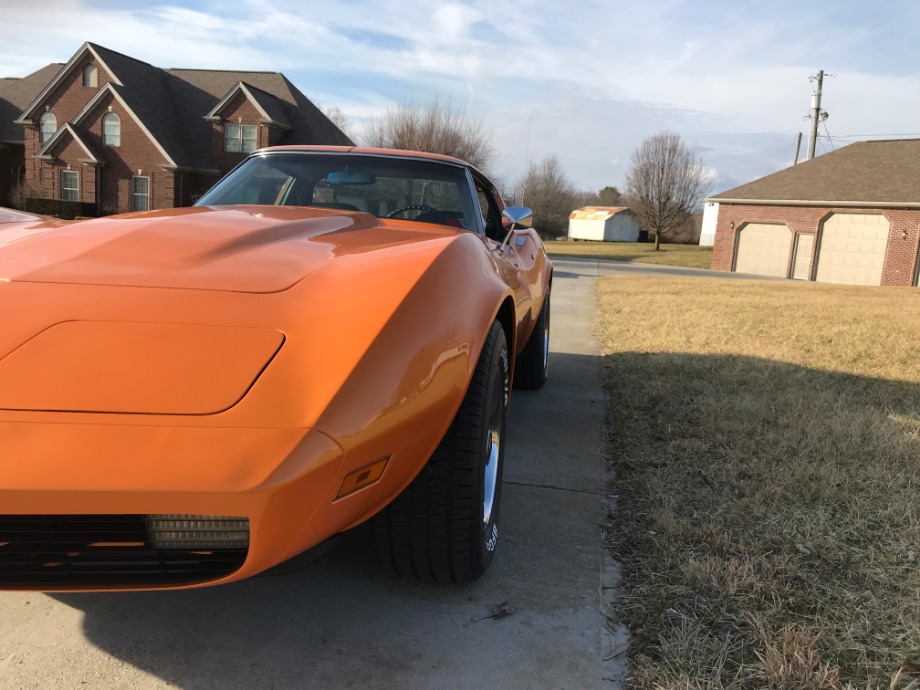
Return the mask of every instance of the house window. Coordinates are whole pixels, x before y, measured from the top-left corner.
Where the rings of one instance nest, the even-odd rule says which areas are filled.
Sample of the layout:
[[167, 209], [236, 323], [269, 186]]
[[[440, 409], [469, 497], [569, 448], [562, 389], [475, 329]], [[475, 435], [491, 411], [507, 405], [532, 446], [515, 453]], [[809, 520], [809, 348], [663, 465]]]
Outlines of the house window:
[[149, 210], [149, 177], [141, 176], [134, 176], [132, 179], [132, 211], [145, 211]]
[[83, 74], [83, 87], [92, 87], [94, 88], [98, 86], [98, 75], [96, 67], [91, 64], [89, 64], [84, 67]]
[[236, 152], [249, 153], [257, 149], [257, 125], [225, 124], [225, 151], [230, 152]]
[[108, 113], [102, 118], [103, 138], [104, 145], [114, 147], [120, 146], [120, 119], [115, 113]]
[[77, 171], [65, 170], [61, 174], [61, 199], [68, 201], [79, 201], [79, 196], [78, 175]]
[[50, 112], [45, 112], [40, 119], [40, 125], [41, 143], [45, 143], [53, 136], [57, 129], [57, 120], [55, 115]]

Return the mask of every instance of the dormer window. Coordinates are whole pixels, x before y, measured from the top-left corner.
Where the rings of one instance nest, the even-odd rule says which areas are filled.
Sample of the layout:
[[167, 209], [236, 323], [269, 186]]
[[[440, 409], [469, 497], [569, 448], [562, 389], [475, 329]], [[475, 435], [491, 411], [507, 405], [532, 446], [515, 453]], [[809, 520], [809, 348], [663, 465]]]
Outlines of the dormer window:
[[83, 70], [83, 86], [95, 88], [98, 87], [98, 72], [94, 64], [87, 64]]
[[236, 152], [249, 153], [256, 150], [257, 146], [257, 125], [248, 125], [227, 123], [225, 126], [225, 152]]
[[53, 136], [57, 129], [57, 120], [55, 115], [50, 112], [45, 112], [40, 119], [40, 129], [41, 143], [44, 144]]
[[120, 118], [114, 113], [108, 113], [102, 118], [103, 142], [104, 146], [116, 147], [120, 146]]

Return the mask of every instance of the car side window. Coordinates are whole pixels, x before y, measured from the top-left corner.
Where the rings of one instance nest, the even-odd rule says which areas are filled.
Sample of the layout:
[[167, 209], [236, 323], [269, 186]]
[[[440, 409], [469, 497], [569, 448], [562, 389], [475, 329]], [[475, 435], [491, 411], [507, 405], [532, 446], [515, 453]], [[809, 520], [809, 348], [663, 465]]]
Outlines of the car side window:
[[498, 242], [502, 242], [505, 235], [505, 230], [501, 221], [501, 213], [490, 189], [486, 188], [477, 181], [477, 197], [479, 202], [484, 224], [486, 236]]

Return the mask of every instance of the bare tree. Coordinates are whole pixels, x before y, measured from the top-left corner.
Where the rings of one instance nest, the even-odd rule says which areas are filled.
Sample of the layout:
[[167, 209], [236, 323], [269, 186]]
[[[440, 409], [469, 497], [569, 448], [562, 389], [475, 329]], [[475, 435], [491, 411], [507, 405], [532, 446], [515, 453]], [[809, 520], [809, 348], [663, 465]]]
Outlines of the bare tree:
[[660, 237], [685, 223], [694, 211], [702, 204], [708, 185], [708, 176], [701, 161], [683, 142], [679, 135], [669, 132], [663, 132], [647, 138], [633, 154], [630, 169], [627, 174], [627, 194], [630, 209], [636, 214], [641, 226], [655, 235], [655, 249], [660, 250]]
[[43, 190], [40, 185], [32, 181], [25, 180], [15, 182], [8, 193], [8, 203], [13, 208], [21, 210], [25, 209], [28, 198], [40, 198], [44, 196]]
[[599, 203], [597, 192], [584, 190], [578, 190], [574, 192], [572, 199], [573, 203], [573, 208], [579, 208], [587, 206], [597, 206]]
[[353, 125], [351, 120], [339, 106], [331, 105], [333, 106], [320, 106], [320, 109], [324, 115], [350, 139], [354, 139], [351, 132]]
[[567, 233], [569, 213], [577, 206], [577, 197], [571, 184], [562, 169], [560, 161], [554, 154], [539, 163], [531, 163], [521, 183], [522, 189], [522, 203], [533, 210], [535, 227], [543, 238], [553, 238]]
[[410, 103], [389, 108], [384, 115], [370, 122], [365, 128], [365, 139], [368, 145], [385, 148], [416, 150], [452, 156], [463, 160], [482, 170], [488, 166], [494, 151], [494, 140], [492, 132], [486, 128], [482, 121], [471, 117], [451, 104], [436, 99], [425, 106]]

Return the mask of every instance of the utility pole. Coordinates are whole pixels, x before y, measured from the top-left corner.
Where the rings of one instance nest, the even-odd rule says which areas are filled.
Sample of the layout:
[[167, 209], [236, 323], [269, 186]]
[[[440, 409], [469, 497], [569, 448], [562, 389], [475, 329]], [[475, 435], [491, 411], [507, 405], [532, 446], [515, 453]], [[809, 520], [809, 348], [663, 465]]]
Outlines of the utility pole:
[[821, 112], [821, 102], [824, 72], [820, 70], [817, 76], [817, 87], [815, 91], [812, 95], [811, 104], [811, 114], [812, 124], [808, 160], [814, 159], [815, 155], [816, 144], [819, 122], [823, 119], [827, 119], [827, 114]]

